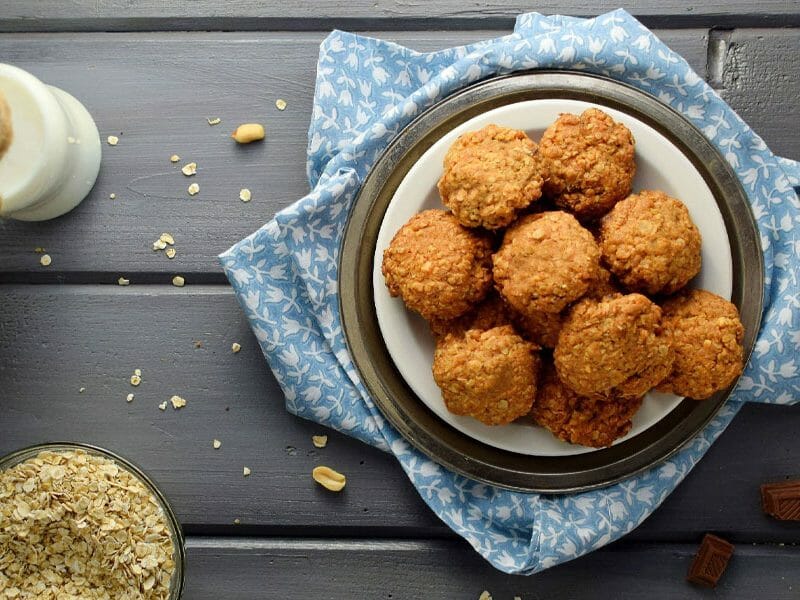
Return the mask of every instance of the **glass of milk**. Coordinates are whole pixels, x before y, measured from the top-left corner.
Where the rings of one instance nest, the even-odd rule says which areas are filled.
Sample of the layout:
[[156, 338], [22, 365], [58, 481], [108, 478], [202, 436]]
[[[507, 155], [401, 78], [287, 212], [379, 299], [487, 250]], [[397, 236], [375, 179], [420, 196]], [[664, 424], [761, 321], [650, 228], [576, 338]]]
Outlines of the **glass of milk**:
[[72, 96], [62, 90], [46, 85], [32, 75], [14, 66], [0, 63], [0, 91], [10, 109], [13, 134], [12, 141], [5, 155], [0, 158], [0, 219], [10, 218], [28, 221], [37, 221], [51, 219], [64, 214], [76, 206], [88, 195], [98, 175], [101, 157], [101, 146], [97, 128], [91, 116], [82, 104]]

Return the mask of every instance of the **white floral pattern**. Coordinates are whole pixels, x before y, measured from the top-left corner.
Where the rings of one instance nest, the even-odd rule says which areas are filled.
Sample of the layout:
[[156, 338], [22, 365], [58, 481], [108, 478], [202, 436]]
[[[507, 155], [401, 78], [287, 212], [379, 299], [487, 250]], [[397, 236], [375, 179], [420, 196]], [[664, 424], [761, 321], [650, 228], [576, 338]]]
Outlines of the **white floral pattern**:
[[[278, 215], [269, 223], [219, 257], [285, 396], [288, 411], [334, 428], [393, 453], [432, 510], [497, 568], [510, 573], [533, 573], [574, 558], [613, 541], [638, 526], [684, 478], [736, 414], [744, 400], [790, 404], [800, 399], [796, 360], [800, 347], [800, 286], [798, 279], [800, 203], [791, 185], [800, 185], [800, 164], [773, 156], [764, 143], [684, 61], [625, 11], [619, 10], [588, 20], [527, 14], [519, 17], [513, 34], [493, 40], [431, 53], [420, 53], [394, 44], [337, 31], [330, 34], [321, 46], [312, 119], [309, 131], [307, 172], [313, 191]], [[610, 76], [648, 92], [687, 116], [720, 150], [741, 178], [757, 218], [765, 254], [767, 299], [762, 330], [752, 358], [734, 394], [709, 425], [671, 459], [635, 477], [602, 490], [569, 495], [547, 495], [516, 493], [481, 484], [451, 473], [409, 446], [382, 417], [361, 383], [344, 343], [337, 299], [337, 257], [348, 211], [363, 179], [387, 143], [421, 111], [464, 85], [489, 76], [524, 69], [567, 67]]]

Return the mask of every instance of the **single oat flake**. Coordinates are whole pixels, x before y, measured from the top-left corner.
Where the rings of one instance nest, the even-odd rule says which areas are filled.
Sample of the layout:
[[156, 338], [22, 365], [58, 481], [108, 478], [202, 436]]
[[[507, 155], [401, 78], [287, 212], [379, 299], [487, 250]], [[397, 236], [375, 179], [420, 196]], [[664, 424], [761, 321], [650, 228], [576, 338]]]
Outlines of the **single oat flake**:
[[190, 196], [194, 196], [195, 195], [199, 192], [200, 188], [198, 184], [196, 183], [192, 183], [187, 189], [187, 191]]
[[243, 466], [243, 476], [246, 477], [250, 476], [251, 472], [251, 469], [245, 466], [244, 468]]
[[167, 406], [167, 402], [165, 401], [158, 405], [158, 407], [161, 411], [165, 411]]
[[170, 397], [170, 402], [175, 410], [177, 410], [186, 406], [187, 402], [185, 399], [179, 396], [175, 395]]
[[174, 245], [175, 243], [174, 237], [169, 233], [166, 232], [161, 234], [159, 239], [169, 245]]
[[178, 275], [175, 275], [172, 280], [172, 284], [177, 287], [183, 287], [185, 284], [185, 280], [182, 276]]
[[194, 161], [183, 166], [181, 170], [184, 175], [188, 177], [188, 176], [192, 176], [196, 174], [197, 170], [197, 165]]
[[135, 397], [133, 393], [129, 393], [126, 397], [126, 401], [130, 403], [131, 402], [134, 400], [134, 396]]
[[214, 449], [218, 449], [220, 448], [222, 444], [220, 440], [216, 439], [214, 439], [212, 443], [212, 445]]
[[40, 263], [41, 265], [46, 267], [52, 264], [52, 259], [49, 254], [43, 254], [40, 258]]
[[116, 194], [114, 193], [110, 193], [109, 196], [109, 198], [113, 200], [114, 199], [116, 199]]
[[130, 378], [130, 384], [133, 386], [139, 386], [141, 382], [141, 376], [136, 374], [133, 374]]
[[112, 136], [108, 136], [107, 141], [108, 145], [112, 146], [116, 146], [119, 142], [119, 138], [116, 136], [110, 135]]
[[176, 154], [173, 154], [170, 158], [170, 162], [175, 163], [177, 163], [179, 160], [180, 162], [180, 156]]
[[233, 353], [237, 353], [241, 350], [241, 346], [239, 343], [235, 342], [231, 344], [231, 350]]
[[173, 259], [176, 255], [176, 250], [174, 247], [170, 247], [165, 250], [165, 253], [168, 259]]
[[213, 118], [207, 118], [207, 121], [210, 126], [219, 125], [217, 124], [221, 123], [221, 118], [217, 117]]
[[277, 99], [275, 103], [276, 107], [279, 111], [281, 111], [285, 110], [287, 106], [287, 102], [285, 100], [281, 99]]
[[327, 435], [312, 435], [312, 441], [313, 445], [317, 448], [323, 448], [327, 445], [328, 437]]
[[154, 241], [152, 246], [154, 251], [157, 251], [165, 249], [167, 245], [163, 240], [159, 239], [155, 241]]
[[240, 190], [240, 192], [239, 197], [241, 201], [246, 203], [250, 201], [252, 197], [251, 191], [248, 188], [244, 188]]
[[123, 277], [119, 277], [117, 283], [121, 286], [126, 286], [130, 285], [130, 280]]

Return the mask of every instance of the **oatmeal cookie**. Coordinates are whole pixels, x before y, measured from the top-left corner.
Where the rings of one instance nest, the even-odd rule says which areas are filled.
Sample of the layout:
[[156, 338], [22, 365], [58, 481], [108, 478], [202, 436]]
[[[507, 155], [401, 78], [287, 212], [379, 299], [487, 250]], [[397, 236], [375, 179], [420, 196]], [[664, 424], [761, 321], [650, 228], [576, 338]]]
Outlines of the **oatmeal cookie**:
[[622, 388], [629, 394], [645, 385], [634, 378], [639, 377], [648, 383], [659, 376], [659, 366], [669, 361], [669, 339], [661, 329], [661, 309], [641, 294], [624, 295], [607, 297], [600, 301], [589, 299], [582, 300], [571, 309], [564, 321], [554, 352], [554, 359], [559, 378], [579, 395], [596, 397], [614, 395]]
[[557, 121], [546, 130], [540, 142], [539, 149], [544, 177], [543, 189], [546, 196], [552, 197], [558, 206], [573, 213], [581, 220], [589, 220], [600, 217], [613, 207], [615, 203], [629, 195], [636, 170], [634, 158], [634, 139], [630, 131], [623, 124], [615, 122], [611, 117], [599, 109], [591, 108], [578, 115], [562, 114]]
[[627, 289], [652, 295], [659, 294], [671, 294], [684, 287], [701, 270], [701, 236], [684, 203], [659, 191], [642, 191], [621, 201], [601, 220], [600, 247], [603, 261]]
[[527, 215], [520, 219], [506, 231], [501, 247], [493, 256], [495, 286], [512, 308], [526, 316], [534, 318], [541, 312], [557, 313], [585, 294], [596, 277], [599, 266], [599, 249], [591, 235], [571, 214], [560, 211]]
[[624, 398], [616, 397], [599, 400], [578, 395], [560, 381], [552, 364], [548, 362], [543, 366], [536, 399], [530, 413], [533, 420], [550, 431], [557, 437], [569, 443], [598, 448], [610, 446], [615, 440], [627, 434], [632, 426], [632, 418], [641, 406], [643, 397]]
[[731, 385], [742, 372], [744, 356], [743, 340], [744, 330], [736, 306], [713, 293], [703, 290], [690, 290], [668, 300], [663, 304], [664, 326], [671, 337], [675, 356], [674, 365], [667, 379], [659, 386], [660, 390], [699, 400], [705, 399]]
[[447, 320], [435, 319], [429, 322], [431, 331], [435, 337], [443, 336], [449, 333], [462, 334], [469, 330], [476, 330], [483, 331], [512, 323], [510, 309], [496, 291], [490, 290], [486, 298], [473, 308], [458, 318]]
[[415, 215], [397, 232], [383, 256], [382, 271], [391, 296], [400, 296], [408, 308], [417, 312], [428, 320], [456, 318], [466, 312], [484, 297], [491, 287], [491, 243], [488, 237], [462, 227], [451, 213], [440, 210], [427, 210]]
[[464, 226], [497, 229], [509, 225], [515, 218], [518, 212], [540, 198], [542, 183], [536, 145], [524, 132], [496, 125], [489, 125], [480, 130], [463, 134], [451, 146], [444, 159], [444, 172], [437, 185], [443, 202]]
[[471, 330], [461, 334], [448, 334], [438, 339], [433, 364], [433, 376], [442, 393], [443, 400], [449, 411], [458, 415], [468, 415], [488, 425], [500, 425], [507, 424], [529, 412], [536, 394], [539, 358], [534, 346], [517, 335], [511, 326], [506, 325], [483, 331]]

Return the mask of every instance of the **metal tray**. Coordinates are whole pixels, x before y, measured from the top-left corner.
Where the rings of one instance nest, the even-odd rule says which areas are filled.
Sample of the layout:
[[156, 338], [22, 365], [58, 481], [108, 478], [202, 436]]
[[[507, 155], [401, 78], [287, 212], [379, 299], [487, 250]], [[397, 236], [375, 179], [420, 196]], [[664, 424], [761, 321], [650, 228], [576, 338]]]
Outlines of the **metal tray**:
[[344, 331], [350, 353], [364, 383], [387, 420], [417, 449], [444, 466], [470, 478], [509, 489], [552, 493], [579, 491], [606, 486], [657, 464], [676, 452], [711, 420], [725, 402], [733, 386], [704, 401], [685, 400], [660, 421], [637, 436], [609, 448], [571, 456], [552, 457], [526, 456], [491, 447], [459, 432], [435, 416], [411, 390], [395, 368], [382, 339], [373, 304], [372, 271], [377, 235], [387, 206], [407, 171], [434, 142], [453, 128], [479, 114], [506, 104], [542, 98], [566, 98], [598, 103], [630, 114], [659, 131], [685, 154], [705, 179], [721, 211], [731, 246], [733, 269], [732, 302], [738, 307], [745, 330], [745, 358], [749, 357], [760, 326], [763, 304], [764, 269], [759, 234], [748, 201], [739, 180], [717, 149], [684, 117], [651, 96], [632, 87], [604, 77], [567, 71], [536, 71], [497, 77], [472, 85], [431, 107], [406, 127], [385, 150], [366, 179], [350, 213], [341, 248], [339, 270], [339, 299]]

